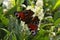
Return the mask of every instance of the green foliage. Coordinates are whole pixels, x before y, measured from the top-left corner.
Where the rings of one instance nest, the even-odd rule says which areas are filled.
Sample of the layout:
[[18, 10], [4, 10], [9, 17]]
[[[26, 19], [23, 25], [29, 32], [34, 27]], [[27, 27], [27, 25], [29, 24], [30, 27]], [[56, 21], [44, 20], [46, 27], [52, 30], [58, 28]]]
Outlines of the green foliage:
[[55, 23], [55, 26], [59, 26], [58, 25], [60, 26], [60, 18], [59, 18], [55, 21], [54, 25]]
[[21, 11], [22, 9], [22, 7], [21, 6], [24, 1], [25, 0], [18, 0], [16, 1], [17, 11]]
[[17, 11], [17, 7], [16, 4], [13, 8], [9, 9], [7, 13], [5, 14], [10, 15], [10, 14], [14, 15], [14, 12]]
[[0, 14], [0, 19], [4, 25], [8, 25], [9, 23], [9, 19], [5, 17], [4, 17], [3, 13], [1, 16]]
[[59, 6], [60, 8], [60, 0], [57, 0], [57, 1], [54, 6], [53, 9], [54, 10], [58, 8]]
[[3, 8], [1, 6], [0, 8], [0, 14], [4, 13], [3, 12]]
[[54, 18], [55, 22], [59, 17], [60, 19], [60, 11], [58, 11], [54, 14]]

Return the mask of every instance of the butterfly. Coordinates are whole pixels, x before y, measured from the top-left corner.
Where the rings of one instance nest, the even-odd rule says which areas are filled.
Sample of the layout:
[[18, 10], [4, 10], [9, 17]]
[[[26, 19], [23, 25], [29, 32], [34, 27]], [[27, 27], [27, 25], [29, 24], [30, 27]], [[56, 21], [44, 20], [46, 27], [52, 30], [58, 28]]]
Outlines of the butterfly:
[[23, 10], [25, 11], [17, 12], [15, 13], [16, 17], [22, 21], [26, 22], [24, 23], [27, 24], [28, 27], [32, 35], [36, 35], [38, 27], [39, 21], [39, 20], [38, 16], [33, 17], [34, 12], [30, 10]]

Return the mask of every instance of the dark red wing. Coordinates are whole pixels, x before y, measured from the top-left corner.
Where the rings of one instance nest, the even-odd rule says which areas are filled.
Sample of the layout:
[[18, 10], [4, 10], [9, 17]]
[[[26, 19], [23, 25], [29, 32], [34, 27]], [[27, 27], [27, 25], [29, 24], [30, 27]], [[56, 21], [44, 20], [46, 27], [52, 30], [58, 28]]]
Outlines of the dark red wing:
[[34, 24], [30, 24], [32, 23], [28, 24], [28, 27], [31, 32], [32, 35], [36, 35], [38, 26]]
[[22, 12], [21, 11], [18, 15], [23, 22], [25, 19], [25, 14]]
[[32, 30], [37, 30], [38, 26], [30, 23], [31, 24], [28, 24], [29, 29]]
[[23, 22], [25, 19], [25, 14], [22, 12], [19, 12], [15, 13], [16, 17], [22, 20]]

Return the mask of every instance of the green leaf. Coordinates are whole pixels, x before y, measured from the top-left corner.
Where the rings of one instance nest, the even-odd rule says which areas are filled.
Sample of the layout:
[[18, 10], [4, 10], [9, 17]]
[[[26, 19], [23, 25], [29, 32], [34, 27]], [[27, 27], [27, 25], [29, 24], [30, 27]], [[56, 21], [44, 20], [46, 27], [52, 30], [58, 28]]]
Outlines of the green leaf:
[[57, 11], [54, 15], [54, 21], [58, 19], [59, 17], [60, 19], [60, 11]]
[[17, 0], [17, 4], [21, 5], [24, 1], [25, 0]]
[[3, 12], [3, 8], [1, 6], [0, 8], [0, 14], [4, 13]]
[[0, 28], [2, 30], [3, 30], [8, 34], [9, 34], [11, 33], [7, 30], [3, 28]]
[[60, 35], [60, 31], [59, 31], [55, 34]]
[[5, 15], [1, 14], [0, 17], [0, 19], [4, 25], [8, 25], [9, 23], [9, 19], [3, 16]]
[[16, 35], [14, 33], [12, 36], [12, 40], [17, 40]]
[[21, 6], [24, 1], [25, 0], [17, 0], [17, 11], [21, 11], [21, 9], [22, 11]]
[[60, 0], [58, 0], [54, 6], [53, 9], [54, 11], [59, 5], [60, 7]]
[[60, 25], [60, 18], [59, 18], [55, 21], [54, 25], [56, 26]]

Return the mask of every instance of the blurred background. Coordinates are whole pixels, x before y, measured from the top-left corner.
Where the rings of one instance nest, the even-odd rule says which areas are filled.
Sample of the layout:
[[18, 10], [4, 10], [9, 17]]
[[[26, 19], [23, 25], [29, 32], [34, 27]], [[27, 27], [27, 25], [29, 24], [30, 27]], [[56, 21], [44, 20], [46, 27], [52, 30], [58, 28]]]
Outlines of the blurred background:
[[[60, 40], [60, 0], [0, 0], [0, 40]], [[39, 29], [39, 30], [35, 36], [30, 35], [31, 33], [26, 25], [27, 24], [23, 24], [25, 23], [21, 22], [21, 20], [18, 20], [14, 14], [14, 12], [19, 11], [27, 10], [30, 9], [36, 14], [33, 15], [37, 15], [39, 17], [40, 21], [38, 29]]]

